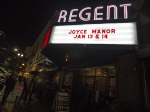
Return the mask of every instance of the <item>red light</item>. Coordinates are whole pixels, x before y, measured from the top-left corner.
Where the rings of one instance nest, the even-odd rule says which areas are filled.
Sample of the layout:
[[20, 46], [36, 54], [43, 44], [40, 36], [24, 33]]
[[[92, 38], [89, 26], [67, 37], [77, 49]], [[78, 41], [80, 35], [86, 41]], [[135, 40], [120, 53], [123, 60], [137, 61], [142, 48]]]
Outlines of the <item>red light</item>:
[[46, 34], [44, 41], [43, 46], [44, 47], [47, 45], [50, 37], [51, 31], [53, 29], [49, 29]]

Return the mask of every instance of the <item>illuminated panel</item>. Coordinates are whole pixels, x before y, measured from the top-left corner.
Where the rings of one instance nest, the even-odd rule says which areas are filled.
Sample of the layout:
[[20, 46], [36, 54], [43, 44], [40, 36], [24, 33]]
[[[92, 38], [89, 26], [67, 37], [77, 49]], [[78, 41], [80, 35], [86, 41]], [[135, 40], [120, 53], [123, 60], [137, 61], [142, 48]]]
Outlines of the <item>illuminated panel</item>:
[[51, 29], [49, 29], [46, 34], [43, 44], [43, 47], [45, 47], [48, 43], [51, 32]]
[[98, 13], [97, 10], [99, 9], [103, 9], [103, 6], [98, 6], [100, 7], [96, 7], [94, 11], [94, 20], [103, 20], [102, 16], [101, 18], [96, 17], [99, 15], [103, 15], [103, 13]]
[[110, 18], [110, 8], [114, 8], [114, 19], [117, 19], [118, 17], [117, 8], [118, 7], [114, 5], [111, 5], [107, 6], [107, 17], [106, 17], [108, 21]]
[[126, 45], [138, 45], [137, 37], [136, 22], [131, 22], [127, 23], [114, 23], [96, 24], [91, 24], [73, 25], [55, 26], [53, 28], [49, 42], [51, 44], [109, 44]]
[[127, 19], [128, 17], [128, 15], [127, 6], [131, 6], [131, 4], [121, 4], [120, 7], [124, 7], [124, 19]]
[[84, 15], [87, 15], [87, 18], [83, 18], [82, 15], [82, 13], [86, 10], [91, 9], [91, 7], [87, 7], [85, 8], [84, 8], [80, 11], [79, 16], [80, 19], [84, 21], [89, 21], [91, 16], [91, 13], [89, 12]]
[[72, 17], [77, 17], [77, 15], [73, 15], [74, 10], [75, 11], [78, 11], [78, 9], [72, 9], [70, 12], [70, 14], [68, 22], [75, 22], [76, 20], [77, 19], [72, 19]]
[[64, 23], [65, 21], [66, 23], [66, 19], [67, 11], [66, 10], [61, 10], [58, 20], [59, 23], [61, 20], [62, 18]]

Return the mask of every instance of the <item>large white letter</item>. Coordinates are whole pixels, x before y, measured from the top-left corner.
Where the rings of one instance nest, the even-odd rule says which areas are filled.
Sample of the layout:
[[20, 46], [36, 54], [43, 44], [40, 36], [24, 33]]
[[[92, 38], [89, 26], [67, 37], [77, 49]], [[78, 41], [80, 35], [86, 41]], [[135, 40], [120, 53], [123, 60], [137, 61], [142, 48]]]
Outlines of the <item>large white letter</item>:
[[97, 18], [98, 15], [103, 15], [103, 13], [98, 13], [97, 10], [99, 9], [103, 9], [103, 6], [98, 6], [100, 7], [96, 7], [94, 11], [94, 20], [103, 20], [103, 18]]
[[127, 19], [128, 17], [128, 15], [127, 6], [131, 6], [131, 4], [120, 4], [120, 7], [124, 7], [124, 19]]
[[73, 15], [73, 11], [78, 11], [78, 9], [72, 9], [70, 12], [70, 14], [68, 22], [75, 22], [76, 20], [77, 19], [72, 19], [72, 17], [77, 17], [77, 15]]
[[108, 7], [107, 5], [107, 17], [106, 17], [108, 21], [110, 18], [110, 8], [112, 8], [113, 6], [114, 10], [114, 19], [117, 19], [118, 17], [117, 10], [117, 6], [113, 5], [109, 5]]
[[79, 16], [80, 19], [84, 21], [89, 21], [91, 16], [91, 13], [85, 13], [86, 16], [87, 14], [87, 18], [83, 18], [82, 15], [83, 11], [90, 9], [91, 9], [91, 7], [87, 7], [85, 8], [84, 8], [80, 11]]
[[[61, 20], [61, 18], [63, 18], [63, 22], [66, 22], [66, 18], [67, 12], [66, 10], [61, 10], [58, 20], [59, 23]], [[65, 13], [64, 14], [64, 15], [61, 14]]]

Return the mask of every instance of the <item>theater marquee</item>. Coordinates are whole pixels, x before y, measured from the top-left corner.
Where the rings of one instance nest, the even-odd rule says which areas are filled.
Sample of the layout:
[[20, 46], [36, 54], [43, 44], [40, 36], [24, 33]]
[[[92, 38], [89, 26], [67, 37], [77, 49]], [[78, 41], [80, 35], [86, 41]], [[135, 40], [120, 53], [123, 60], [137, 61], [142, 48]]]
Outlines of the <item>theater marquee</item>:
[[[59, 15], [58, 22], [58, 23], [62, 21], [63, 22], [76, 22], [77, 17], [80, 17], [78, 18], [82, 21], [90, 21], [91, 19], [96, 20], [103, 20], [104, 16], [103, 16], [103, 11], [102, 11], [104, 7], [102, 6], [97, 6], [99, 7], [95, 7], [94, 12], [91, 12], [91, 7], [86, 7], [80, 10], [78, 8], [74, 9], [71, 10], [69, 14], [67, 11], [68, 10], [61, 10]], [[121, 13], [119, 14], [123, 15], [122, 14], [124, 15], [124, 19], [127, 19], [128, 17], [128, 7], [129, 7], [132, 5], [129, 3], [125, 4], [120, 4], [120, 6], [112, 5], [108, 5], [106, 9], [107, 9], [106, 12], [104, 12], [105, 13], [107, 13], [106, 16], [107, 14], [106, 19], [109, 20], [110, 18], [111, 10], [115, 11], [113, 12], [114, 14], [114, 19], [118, 19], [118, 14], [119, 16], [118, 10], [122, 9], [123, 7], [124, 11]], [[91, 13], [95, 14], [94, 15], [94, 17], [91, 16]], [[66, 17], [69, 16], [69, 18]], [[80, 14], [77, 14], [78, 13]], [[85, 16], [87, 17], [84, 17]]]
[[90, 24], [72, 25], [54, 26], [53, 27], [50, 38], [49, 43], [54, 44], [111, 44], [116, 45], [114, 44], [121, 45], [138, 45], [137, 36], [137, 29], [136, 22], [130, 22], [126, 23], [112, 23], [94, 24]]

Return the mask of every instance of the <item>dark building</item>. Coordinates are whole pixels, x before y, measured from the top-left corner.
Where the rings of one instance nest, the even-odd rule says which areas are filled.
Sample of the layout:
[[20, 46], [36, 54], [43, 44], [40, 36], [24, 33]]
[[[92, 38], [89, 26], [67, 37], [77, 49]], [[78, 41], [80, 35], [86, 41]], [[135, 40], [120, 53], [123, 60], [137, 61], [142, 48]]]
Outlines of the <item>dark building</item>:
[[6, 39], [5, 38], [5, 33], [1, 31], [0, 32], [0, 64], [2, 67], [4, 63], [9, 51], [10, 46], [9, 45]]

